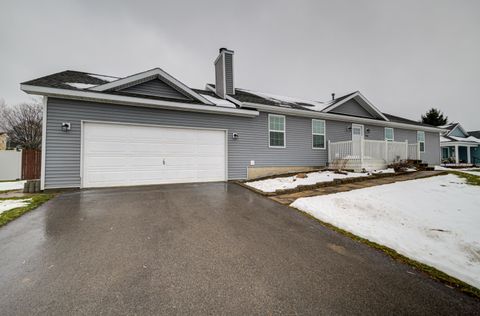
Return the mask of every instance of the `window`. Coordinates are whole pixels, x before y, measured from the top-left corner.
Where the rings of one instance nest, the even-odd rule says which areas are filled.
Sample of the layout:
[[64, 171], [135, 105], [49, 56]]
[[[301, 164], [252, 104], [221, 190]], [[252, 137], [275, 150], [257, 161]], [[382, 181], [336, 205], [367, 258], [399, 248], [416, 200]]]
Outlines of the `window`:
[[312, 122], [312, 148], [315, 149], [325, 149], [325, 121], [321, 120], [313, 119]]
[[443, 159], [447, 159], [450, 158], [450, 154], [449, 149], [448, 147], [442, 147], [442, 157]]
[[394, 130], [395, 129], [386, 127], [385, 130], [385, 140], [388, 141], [394, 141]]
[[420, 148], [420, 152], [425, 152], [425, 132], [421, 131], [417, 131], [417, 141], [419, 144]]
[[276, 148], [285, 148], [285, 116], [269, 114], [268, 119], [269, 117], [269, 146]]

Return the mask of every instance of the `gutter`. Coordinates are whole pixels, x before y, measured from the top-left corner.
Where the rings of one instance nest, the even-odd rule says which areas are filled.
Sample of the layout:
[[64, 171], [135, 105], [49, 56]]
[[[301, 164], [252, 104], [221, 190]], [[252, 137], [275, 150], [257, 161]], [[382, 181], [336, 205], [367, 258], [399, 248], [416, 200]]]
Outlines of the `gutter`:
[[302, 110], [261, 104], [256, 103], [244, 102], [243, 106], [253, 107], [260, 111], [272, 113], [296, 116], [316, 118], [328, 120], [341, 121], [345, 122], [365, 124], [386, 127], [393, 127], [412, 130], [442, 133], [447, 130], [435, 127], [431, 127], [408, 124], [389, 121], [381, 121], [372, 119], [349, 116], [340, 115], [329, 113]]
[[50, 97], [55, 97], [67, 99], [91, 101], [121, 105], [127, 105], [141, 107], [155, 108], [193, 112], [209, 113], [214, 114], [248, 117], [257, 117], [260, 112], [253, 110], [228, 108], [211, 105], [196, 104], [177, 102], [140, 98], [120, 95], [114, 95], [90, 91], [80, 90], [73, 90], [35, 86], [31, 85], [21, 84], [20, 89], [29, 94], [40, 95]]

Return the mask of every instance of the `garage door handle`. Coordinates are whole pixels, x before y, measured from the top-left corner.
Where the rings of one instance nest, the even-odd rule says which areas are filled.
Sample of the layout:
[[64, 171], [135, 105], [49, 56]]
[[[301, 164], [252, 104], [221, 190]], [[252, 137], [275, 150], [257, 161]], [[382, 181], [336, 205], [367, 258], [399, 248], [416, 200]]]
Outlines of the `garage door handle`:
[[163, 159], [163, 165], [165, 165], [165, 159]]

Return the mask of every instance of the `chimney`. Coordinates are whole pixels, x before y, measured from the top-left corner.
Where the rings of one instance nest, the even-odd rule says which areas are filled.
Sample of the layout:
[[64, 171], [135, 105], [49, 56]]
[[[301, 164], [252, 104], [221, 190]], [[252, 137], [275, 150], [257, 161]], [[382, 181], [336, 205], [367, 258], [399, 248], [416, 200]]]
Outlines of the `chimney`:
[[335, 100], [335, 93], [333, 93], [331, 94], [332, 98], [332, 101]]
[[235, 94], [234, 82], [233, 65], [233, 59], [234, 51], [230, 50], [226, 48], [220, 48], [218, 56], [214, 63], [215, 67], [215, 86], [216, 94], [224, 100], [227, 94]]

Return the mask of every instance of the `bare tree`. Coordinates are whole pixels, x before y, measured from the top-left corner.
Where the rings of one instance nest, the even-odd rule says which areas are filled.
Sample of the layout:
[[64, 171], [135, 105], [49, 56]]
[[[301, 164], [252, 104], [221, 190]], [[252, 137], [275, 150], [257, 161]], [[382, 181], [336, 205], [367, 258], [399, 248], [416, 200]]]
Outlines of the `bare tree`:
[[7, 134], [11, 143], [26, 149], [40, 149], [42, 141], [42, 105], [36, 101], [31, 103], [25, 103], [14, 106], [8, 106], [4, 104], [0, 108], [0, 128], [4, 130]]

